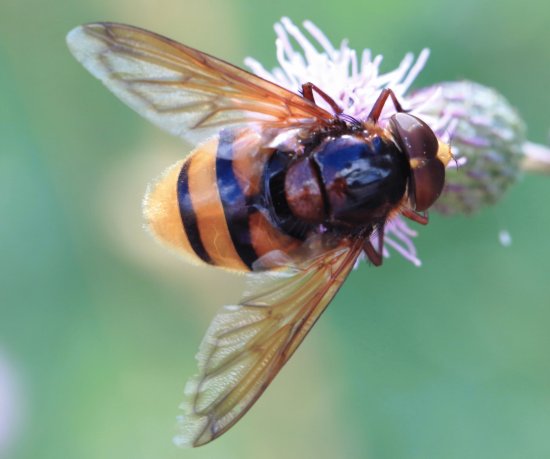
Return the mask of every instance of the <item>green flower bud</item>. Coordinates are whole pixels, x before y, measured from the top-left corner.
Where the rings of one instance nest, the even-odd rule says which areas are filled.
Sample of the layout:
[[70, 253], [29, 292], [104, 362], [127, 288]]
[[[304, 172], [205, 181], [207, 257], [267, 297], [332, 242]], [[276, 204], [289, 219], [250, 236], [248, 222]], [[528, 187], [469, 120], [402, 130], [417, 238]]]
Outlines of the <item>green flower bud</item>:
[[[521, 165], [524, 158], [523, 147], [526, 141], [524, 123], [515, 110], [505, 98], [495, 90], [473, 82], [463, 81], [437, 84], [438, 92], [419, 110], [436, 121], [435, 131], [442, 136], [447, 134], [455, 161], [450, 163], [447, 169], [445, 188], [441, 196], [434, 206], [435, 211], [448, 215], [460, 213], [469, 214], [495, 203], [503, 196], [507, 189], [521, 177], [522, 173]], [[433, 87], [418, 92], [434, 91]]]

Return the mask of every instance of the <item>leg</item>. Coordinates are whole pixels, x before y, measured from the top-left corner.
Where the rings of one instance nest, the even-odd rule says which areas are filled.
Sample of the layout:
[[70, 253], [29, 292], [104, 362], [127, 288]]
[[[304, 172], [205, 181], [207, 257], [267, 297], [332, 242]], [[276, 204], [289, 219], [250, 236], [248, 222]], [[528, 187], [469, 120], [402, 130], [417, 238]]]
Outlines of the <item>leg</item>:
[[423, 225], [427, 225], [429, 221], [428, 215], [427, 212], [421, 214], [411, 209], [405, 208], [401, 210], [402, 215], [411, 220]]
[[364, 244], [363, 249], [368, 258], [374, 266], [381, 266], [383, 262], [383, 250], [384, 230], [384, 226], [382, 226], [377, 230], [378, 242], [378, 252], [374, 247], [369, 239], [366, 240]]
[[392, 100], [397, 112], [408, 112], [403, 109], [401, 105], [398, 101], [394, 93], [391, 89], [385, 88], [380, 94], [366, 120], [376, 123], [380, 116], [384, 106], [389, 96]]
[[302, 92], [305, 99], [310, 101], [315, 104], [314, 96], [313, 95], [313, 90], [326, 101], [331, 107], [335, 114], [339, 114], [343, 113], [343, 109], [327, 94], [311, 82], [309, 82], [302, 85]]

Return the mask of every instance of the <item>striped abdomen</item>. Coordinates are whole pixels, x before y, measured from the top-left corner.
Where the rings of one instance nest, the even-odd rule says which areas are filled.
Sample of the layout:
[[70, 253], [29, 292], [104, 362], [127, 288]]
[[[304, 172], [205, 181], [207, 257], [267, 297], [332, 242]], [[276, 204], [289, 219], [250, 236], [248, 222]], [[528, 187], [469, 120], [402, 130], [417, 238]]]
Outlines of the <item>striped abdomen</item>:
[[144, 213], [152, 231], [161, 241], [199, 261], [230, 269], [244, 271], [249, 270], [258, 258], [273, 250], [286, 251], [298, 245], [299, 241], [282, 233], [272, 221], [267, 210], [260, 204], [267, 202], [263, 198], [262, 178], [266, 164], [270, 157], [270, 151], [261, 148], [263, 139], [250, 131], [222, 131], [219, 136], [210, 140], [196, 148], [188, 158], [173, 165], [146, 195], [144, 207]]

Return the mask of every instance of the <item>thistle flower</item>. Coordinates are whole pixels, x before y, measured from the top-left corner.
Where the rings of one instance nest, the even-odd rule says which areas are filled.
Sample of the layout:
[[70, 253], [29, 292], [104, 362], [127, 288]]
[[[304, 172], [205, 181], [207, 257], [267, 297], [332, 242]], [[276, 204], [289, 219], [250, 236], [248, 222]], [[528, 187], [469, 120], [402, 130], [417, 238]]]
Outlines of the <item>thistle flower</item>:
[[[443, 193], [435, 205], [436, 210], [447, 215], [460, 213], [469, 214], [495, 203], [503, 196], [504, 192], [522, 176], [521, 164], [524, 157], [525, 133], [525, 125], [517, 113], [503, 96], [494, 90], [473, 82], [464, 81], [442, 83], [438, 85], [439, 95], [423, 107], [424, 118], [433, 122], [436, 128], [436, 133], [441, 134], [446, 131], [451, 133], [452, 151], [459, 167], [449, 167], [446, 176], [446, 185]], [[432, 89], [419, 90], [413, 97], [425, 98], [424, 94]]]
[[[550, 148], [528, 142], [525, 137], [525, 124], [506, 99], [494, 90], [476, 83], [466, 81], [441, 83], [409, 93], [410, 87], [427, 62], [430, 52], [424, 48], [416, 59], [412, 53], [406, 54], [396, 69], [386, 73], [380, 73], [381, 55], [374, 56], [367, 48], [359, 54], [343, 40], [338, 48], [310, 21], [304, 21], [303, 26], [312, 39], [308, 37], [286, 17], [275, 24], [277, 57], [280, 66], [268, 72], [257, 60], [248, 57], [244, 63], [256, 74], [295, 92], [306, 82], [312, 82], [328, 94], [343, 108], [345, 113], [359, 119], [365, 119], [383, 88], [391, 88], [403, 106], [413, 114], [424, 120], [442, 140], [451, 144], [455, 161], [450, 163], [447, 173], [445, 188], [434, 209], [446, 215], [461, 213], [470, 214], [498, 201], [507, 189], [521, 177], [523, 170], [550, 171]], [[384, 254], [387, 258], [391, 248], [417, 266], [421, 265], [413, 241], [417, 235], [399, 215], [386, 225]], [[383, 128], [395, 111], [393, 104], [387, 103], [379, 121]], [[319, 104], [329, 110], [320, 99]]]

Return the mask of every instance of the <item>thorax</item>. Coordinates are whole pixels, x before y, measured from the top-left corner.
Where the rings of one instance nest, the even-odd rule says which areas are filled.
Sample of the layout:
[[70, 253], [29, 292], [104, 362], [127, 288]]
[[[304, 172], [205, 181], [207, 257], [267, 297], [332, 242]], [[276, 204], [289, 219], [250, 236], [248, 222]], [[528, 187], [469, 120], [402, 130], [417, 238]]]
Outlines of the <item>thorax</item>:
[[266, 179], [266, 189], [270, 195], [275, 216], [287, 226], [291, 226], [293, 222], [299, 228], [314, 228], [320, 225], [329, 230], [352, 233], [383, 221], [394, 208], [399, 205], [406, 191], [410, 174], [410, 166], [404, 155], [385, 131], [378, 127], [361, 125], [355, 126], [341, 125], [330, 129], [303, 136], [291, 152], [279, 147], [273, 154]]

